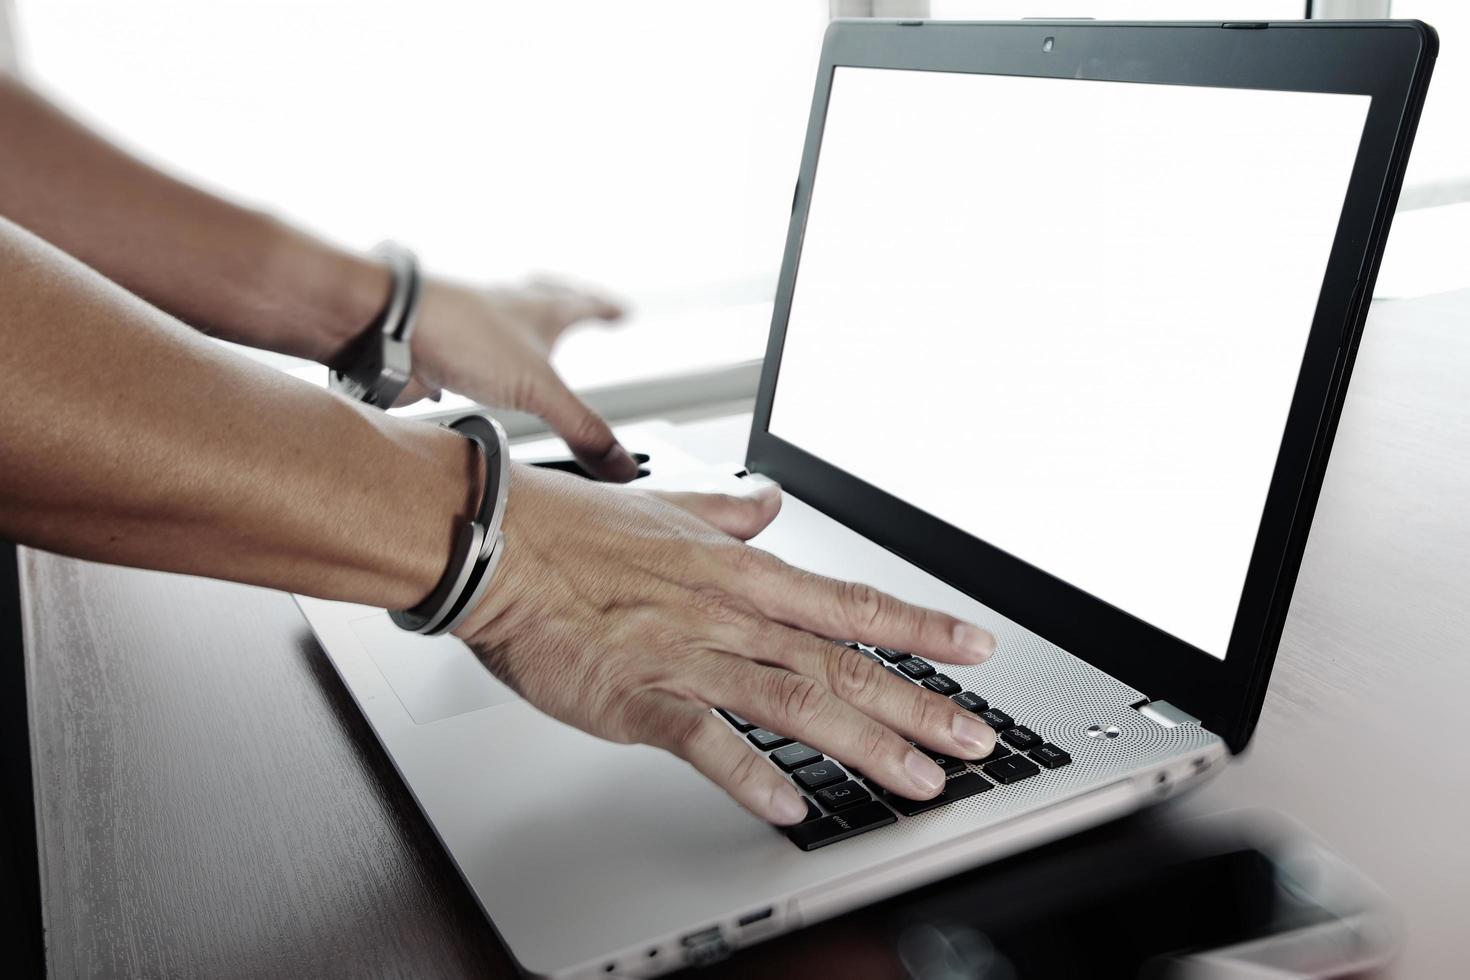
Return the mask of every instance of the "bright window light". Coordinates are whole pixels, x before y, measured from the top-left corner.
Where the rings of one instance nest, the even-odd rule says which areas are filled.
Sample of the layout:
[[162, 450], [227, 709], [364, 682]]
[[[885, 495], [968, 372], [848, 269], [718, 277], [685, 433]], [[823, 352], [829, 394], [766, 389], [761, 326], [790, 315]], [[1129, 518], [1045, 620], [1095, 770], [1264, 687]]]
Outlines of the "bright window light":
[[641, 313], [612, 340], [588, 331], [571, 338], [561, 357], [570, 381], [584, 386], [666, 374], [762, 355], [828, 5], [826, 0], [749, 0], [740, 4], [542, 0], [536, 3], [373, 0], [129, 0], [19, 0], [18, 27], [27, 74], [70, 109], [144, 157], [238, 199], [262, 205], [356, 249], [390, 236], [412, 245], [435, 271], [487, 282], [547, 271], [590, 281], [630, 300]]

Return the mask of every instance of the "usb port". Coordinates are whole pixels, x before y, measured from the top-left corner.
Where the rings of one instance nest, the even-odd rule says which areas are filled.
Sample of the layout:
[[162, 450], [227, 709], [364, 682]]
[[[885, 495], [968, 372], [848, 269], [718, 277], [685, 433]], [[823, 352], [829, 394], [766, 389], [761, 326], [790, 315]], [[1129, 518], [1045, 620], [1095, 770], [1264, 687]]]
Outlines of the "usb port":
[[715, 926], [681, 937], [681, 944], [684, 949], [684, 960], [688, 965], [702, 966], [724, 959], [731, 951], [729, 944], [725, 941], [719, 927]]
[[743, 928], [771, 918], [773, 914], [773, 907], [767, 907], [754, 911], [740, 917], [737, 921], [738, 927]]
[[682, 945], [686, 947], [695, 947], [707, 945], [721, 940], [721, 932], [718, 926], [713, 926], [695, 933], [686, 935], [681, 938]]

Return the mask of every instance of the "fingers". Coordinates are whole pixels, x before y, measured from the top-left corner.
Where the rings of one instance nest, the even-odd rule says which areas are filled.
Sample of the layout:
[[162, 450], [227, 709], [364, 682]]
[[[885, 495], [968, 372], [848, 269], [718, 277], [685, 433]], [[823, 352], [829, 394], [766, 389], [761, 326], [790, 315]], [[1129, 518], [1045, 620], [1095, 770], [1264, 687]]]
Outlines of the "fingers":
[[543, 383], [537, 386], [536, 403], [532, 407], [565, 442], [584, 467], [597, 478], [615, 482], [628, 482], [638, 474], [638, 464], [617, 440], [607, 422], [575, 395], [553, 371], [548, 371]]
[[800, 822], [806, 816], [806, 805], [798, 792], [765, 758], [755, 752], [704, 707], [667, 692], [649, 690], [633, 708], [639, 715], [638, 727], [646, 734], [640, 741], [663, 748], [684, 759], [755, 815], [772, 823], [786, 825]]
[[740, 589], [764, 614], [783, 623], [834, 639], [862, 641], [918, 654], [948, 663], [973, 664], [982, 662], [995, 651], [995, 638], [988, 631], [942, 612], [909, 604], [865, 584], [834, 580], [794, 568], [771, 557], [756, 574], [742, 574]]
[[550, 325], [555, 335], [574, 323], [592, 319], [611, 322], [622, 318], [626, 312], [623, 306], [607, 297], [582, 289], [569, 286], [551, 279], [540, 278], [531, 280], [531, 289], [545, 298], [551, 306]]
[[757, 487], [748, 495], [651, 490], [647, 492], [699, 517], [720, 530], [742, 540], [748, 540], [763, 530], [774, 520], [781, 507], [781, 491], [774, 483]]
[[750, 654], [758, 659], [816, 679], [839, 698], [902, 735], [928, 747], [959, 758], [972, 759], [986, 757], [994, 750], [996, 734], [970, 711], [960, 708], [945, 696], [896, 677], [879, 664], [849, 648], [771, 623], [752, 638], [758, 651]]
[[768, 729], [798, 740], [877, 780], [884, 787], [911, 799], [929, 799], [941, 792], [945, 779], [944, 771], [893, 730], [838, 698], [816, 678], [729, 655], [718, 655], [719, 664], [699, 690], [727, 708]]
[[576, 315], [573, 320], [596, 319], [610, 322], [621, 319], [625, 314], [625, 308], [606, 297], [580, 292], [573, 304], [572, 310]]

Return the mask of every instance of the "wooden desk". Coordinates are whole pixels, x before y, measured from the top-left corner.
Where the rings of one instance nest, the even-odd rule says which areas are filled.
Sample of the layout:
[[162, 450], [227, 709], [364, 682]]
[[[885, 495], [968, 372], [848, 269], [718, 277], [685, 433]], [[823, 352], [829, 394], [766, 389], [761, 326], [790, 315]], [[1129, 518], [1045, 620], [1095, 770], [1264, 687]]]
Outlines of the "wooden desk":
[[[90, 564], [22, 551], [30, 708], [49, 966], [53, 976], [482, 976], [510, 974], [510, 963], [287, 597], [258, 589]], [[1470, 764], [1461, 744], [1470, 667], [1470, 291], [1374, 308], [1260, 729], [1244, 760], [1184, 805], [1199, 812], [1263, 803], [1298, 820], [1389, 890], [1406, 916], [1409, 934], [1401, 975], [1421, 979], [1461, 973], [1464, 910], [1470, 895]], [[740, 421], [685, 429], [691, 447], [718, 461], [743, 455]], [[763, 955], [761, 969], [807, 976], [815, 968], [795, 944], [789, 960]], [[840, 920], [818, 935], [845, 936]]]

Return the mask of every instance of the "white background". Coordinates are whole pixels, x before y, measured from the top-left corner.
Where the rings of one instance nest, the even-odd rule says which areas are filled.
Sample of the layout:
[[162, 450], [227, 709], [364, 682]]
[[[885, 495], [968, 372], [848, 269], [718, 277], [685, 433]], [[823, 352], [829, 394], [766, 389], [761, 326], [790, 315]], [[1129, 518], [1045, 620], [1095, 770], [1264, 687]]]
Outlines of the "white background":
[[638, 313], [621, 331], [582, 331], [560, 351], [559, 364], [574, 385], [596, 385], [757, 358], [763, 351], [828, 7], [826, 0], [743, 0], [738, 4], [654, 0], [626, 3], [607, 0], [414, 0], [18, 0], [18, 36], [27, 77], [86, 120], [144, 157], [229, 196], [277, 212], [349, 247], [365, 249], [386, 236], [411, 244], [434, 271], [484, 281], [503, 281], [538, 271], [591, 281], [630, 301]]
[[839, 68], [836, 73], [770, 425], [771, 432], [1218, 657], [1224, 654], [1369, 100], [1365, 97]]
[[[829, 10], [828, 0], [743, 0], [738, 4], [665, 0], [479, 0], [128, 0], [17, 0], [19, 44], [27, 77], [90, 122], [155, 162], [229, 195], [270, 208], [353, 248], [392, 236], [412, 244], [436, 271], [499, 281], [536, 269], [587, 278], [632, 300], [638, 313], [618, 332], [578, 332], [558, 351], [557, 362], [574, 385], [600, 385], [758, 358], [762, 354], [821, 38]], [[1409, 171], [1412, 187], [1460, 181], [1450, 200], [1470, 196], [1470, 126], [1462, 125], [1470, 84], [1470, 60], [1459, 56], [1470, 13], [1463, 0], [1394, 0], [1395, 16], [1421, 16], [1439, 25], [1444, 48]], [[1378, 283], [1378, 296], [1420, 295], [1470, 285], [1469, 203], [1400, 213]], [[1238, 18], [1291, 17], [1304, 6], [1281, 0], [1062, 0], [1058, 3], [932, 0], [932, 17], [1000, 18], [1036, 14], [1118, 17]], [[385, 119], [413, 118], [407, 138], [378, 140]], [[297, 365], [298, 373], [320, 382], [322, 371]]]

